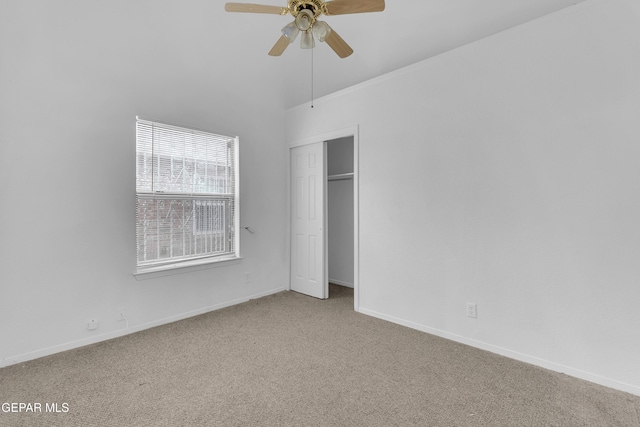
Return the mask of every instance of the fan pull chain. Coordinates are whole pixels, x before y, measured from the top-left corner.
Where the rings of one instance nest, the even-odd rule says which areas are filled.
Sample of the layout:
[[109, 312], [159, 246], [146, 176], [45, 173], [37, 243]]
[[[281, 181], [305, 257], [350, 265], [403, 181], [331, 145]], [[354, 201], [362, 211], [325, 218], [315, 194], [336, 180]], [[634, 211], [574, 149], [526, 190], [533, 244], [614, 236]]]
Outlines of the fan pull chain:
[[311, 108], [314, 108], [313, 102], [314, 98], [314, 75], [313, 73], [314, 69], [313, 54], [314, 48], [311, 49]]

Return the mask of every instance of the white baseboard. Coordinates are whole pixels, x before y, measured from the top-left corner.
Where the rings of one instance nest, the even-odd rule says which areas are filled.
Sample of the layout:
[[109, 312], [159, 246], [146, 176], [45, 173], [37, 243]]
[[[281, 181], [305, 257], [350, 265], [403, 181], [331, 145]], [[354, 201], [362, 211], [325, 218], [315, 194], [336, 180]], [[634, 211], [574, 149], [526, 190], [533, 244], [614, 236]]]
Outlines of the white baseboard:
[[447, 339], [504, 356], [516, 360], [547, 369], [614, 389], [640, 396], [640, 387], [565, 366], [549, 361], [531, 356], [462, 336], [433, 328], [364, 308], [360, 307], [359, 312], [364, 314], [404, 326]]
[[266, 296], [286, 290], [282, 287], [253, 295], [219, 304], [201, 308], [199, 309], [135, 326], [117, 330], [51, 347], [10, 357], [0, 360], [0, 368], [24, 362], [46, 356], [65, 351], [124, 336], [144, 330], [203, 314]]
[[347, 287], [354, 288], [354, 284], [338, 280], [335, 280], [330, 278], [329, 281], [329, 283]]

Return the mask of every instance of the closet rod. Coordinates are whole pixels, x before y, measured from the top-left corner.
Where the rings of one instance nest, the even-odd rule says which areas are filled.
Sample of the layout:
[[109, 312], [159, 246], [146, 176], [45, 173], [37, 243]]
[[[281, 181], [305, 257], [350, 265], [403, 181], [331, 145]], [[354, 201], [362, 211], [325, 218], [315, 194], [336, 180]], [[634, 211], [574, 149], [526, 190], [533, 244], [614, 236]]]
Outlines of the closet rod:
[[354, 174], [352, 173], [345, 173], [341, 174], [330, 175], [326, 178], [330, 181], [341, 180], [349, 180], [353, 179]]

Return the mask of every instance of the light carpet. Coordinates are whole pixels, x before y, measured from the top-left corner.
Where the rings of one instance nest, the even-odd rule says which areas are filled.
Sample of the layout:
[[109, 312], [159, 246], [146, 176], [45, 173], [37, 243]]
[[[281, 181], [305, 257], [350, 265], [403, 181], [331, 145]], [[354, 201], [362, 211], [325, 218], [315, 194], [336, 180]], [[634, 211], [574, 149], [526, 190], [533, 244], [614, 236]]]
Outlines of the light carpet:
[[119, 338], [0, 369], [0, 403], [41, 403], [41, 412], [0, 412], [0, 426], [420, 426], [640, 426], [640, 397], [617, 391], [354, 312], [352, 289], [331, 286], [331, 299], [322, 301], [292, 292], [285, 292]]

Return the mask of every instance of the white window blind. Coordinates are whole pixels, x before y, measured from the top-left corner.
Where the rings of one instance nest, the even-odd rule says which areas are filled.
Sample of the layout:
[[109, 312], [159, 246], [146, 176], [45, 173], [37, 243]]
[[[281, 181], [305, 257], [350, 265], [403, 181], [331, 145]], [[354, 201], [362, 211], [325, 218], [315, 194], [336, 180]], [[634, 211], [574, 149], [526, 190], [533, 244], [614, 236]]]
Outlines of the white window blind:
[[237, 166], [238, 138], [221, 135], [138, 119], [136, 131], [136, 222], [137, 264], [139, 268], [152, 267], [238, 254], [237, 224], [238, 218], [238, 170]]

